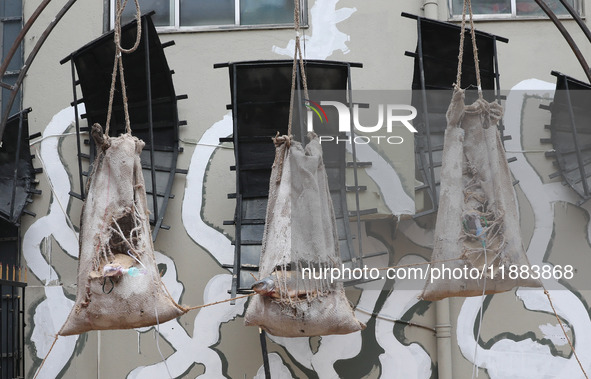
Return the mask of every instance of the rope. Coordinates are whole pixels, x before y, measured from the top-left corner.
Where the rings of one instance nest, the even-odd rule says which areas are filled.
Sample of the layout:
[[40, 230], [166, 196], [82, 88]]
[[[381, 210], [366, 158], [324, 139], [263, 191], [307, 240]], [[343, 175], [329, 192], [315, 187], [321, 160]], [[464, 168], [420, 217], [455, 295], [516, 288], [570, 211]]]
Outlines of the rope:
[[483, 99], [478, 54], [478, 47], [477, 49], [476, 39], [471, 0], [464, 0], [463, 5], [462, 16], [461, 29], [458, 59], [458, 64], [456, 80], [454, 87], [459, 89], [461, 84], [462, 68], [463, 63], [464, 47], [465, 38], [466, 16], [467, 10], [469, 14], [470, 30], [472, 44], [476, 78], [479, 99]]
[[579, 365], [581, 370], [585, 377], [586, 378], [588, 379], [587, 373], [586, 373], [573, 345], [564, 328], [563, 324], [558, 315], [552, 302], [551, 297], [548, 290], [544, 287], [544, 293], [547, 297], [548, 299], [553, 312], [559, 324], [568, 343], [572, 350], [573, 354], [575, 357]]
[[288, 136], [291, 137], [292, 133], [293, 113], [294, 107], [295, 93], [297, 70], [299, 64], [305, 98], [309, 99], [308, 92], [307, 79], [303, 60], [303, 56], [301, 46], [301, 38], [300, 34], [301, 26], [301, 21], [300, 0], [294, 0], [294, 28], [296, 33], [294, 57], [292, 69], [292, 82], [290, 99], [290, 103], [288, 127]]
[[277, 147], [284, 143], [287, 143], [287, 147], [279, 159], [279, 171], [276, 183], [280, 183], [283, 170], [284, 161], [288, 150], [291, 145], [292, 131], [295, 96], [295, 92], [297, 77], [297, 69], [299, 64], [305, 99], [309, 98], [308, 93], [308, 89], [306, 73], [303, 60], [303, 56], [301, 46], [301, 38], [300, 34], [301, 26], [301, 21], [300, 0], [294, 0], [294, 29], [296, 33], [295, 42], [295, 48], [292, 69], [290, 100], [288, 122], [287, 135], [280, 136], [278, 131], [276, 136], [272, 139], [276, 147]]
[[120, 0], [116, 0], [116, 10], [114, 32], [115, 55], [112, 74], [108, 108], [106, 124], [104, 134], [109, 135], [110, 126], [117, 74], [119, 73], [121, 88], [122, 99], [124, 111], [126, 131], [129, 135], [131, 132], [128, 105], [122, 58], [122, 53], [129, 54], [137, 50], [141, 41], [141, 13], [138, 0], [134, 0], [136, 11], [137, 28], [136, 39], [133, 46], [127, 50], [121, 46], [121, 16], [127, 4], [128, 0], [123, 0], [123, 4]]
[[252, 293], [250, 294], [244, 295], [215, 302], [197, 306], [190, 307], [184, 308], [188, 311], [207, 307], [227, 302], [244, 298], [247, 298], [255, 295], [258, 293]]
[[[253, 293], [244, 295], [215, 302], [202, 305], [185, 308], [187, 312], [191, 310], [199, 309], [231, 301], [249, 297], [256, 295], [258, 293]], [[49, 350], [43, 360], [41, 364], [34, 377], [36, 379], [42, 368], [58, 339], [59, 333], [55, 338]], [[165, 359], [164, 358], [160, 349], [158, 341], [158, 337], [156, 337], [156, 342], [158, 350], [159, 351], [169, 375], [171, 377], [169, 369]], [[158, 320], [157, 310], [156, 308], [157, 327], [156, 332], [157, 330], [157, 336], [160, 334], [159, 329], [160, 324]]]
[[44, 358], [41, 363], [41, 364], [34, 377], [34, 379], [36, 379], [39, 374], [40, 373], [42, 368], [44, 365], [44, 364], [52, 350], [58, 339], [59, 335], [56, 335], [54, 340], [49, 350]]
[[359, 311], [366, 314], [382, 320], [389, 321], [394, 323], [398, 323], [413, 327], [416, 327], [431, 331], [431, 332], [436, 333], [436, 330], [432, 327], [415, 323], [408, 321], [397, 319], [391, 316], [382, 314], [381, 312], [373, 312], [369, 310], [356, 306], [353, 310]]

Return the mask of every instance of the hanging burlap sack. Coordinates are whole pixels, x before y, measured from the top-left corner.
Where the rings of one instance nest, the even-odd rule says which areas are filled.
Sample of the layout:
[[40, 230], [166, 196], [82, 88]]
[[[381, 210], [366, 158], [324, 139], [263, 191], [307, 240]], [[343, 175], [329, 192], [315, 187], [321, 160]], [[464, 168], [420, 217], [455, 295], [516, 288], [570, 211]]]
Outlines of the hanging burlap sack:
[[[258, 294], [251, 298], [245, 317], [245, 325], [258, 325], [274, 336], [295, 337], [351, 333], [366, 328], [355, 317], [341, 282], [331, 282], [325, 275], [325, 269], [341, 268], [341, 262], [333, 207], [329, 191], [327, 177], [322, 158], [322, 149], [315, 134], [305, 149], [297, 142], [276, 143], [276, 154], [271, 176], [265, 227], [259, 270], [259, 281], [252, 287]], [[316, 276], [303, 274], [302, 270], [313, 273], [315, 269]]]
[[92, 133], [97, 145], [98, 155], [87, 184], [87, 196], [83, 207], [81, 219], [80, 246], [76, 303], [58, 335], [73, 335], [92, 330], [125, 329], [143, 327], [165, 322], [181, 315], [187, 311], [173, 300], [161, 281], [154, 256], [140, 155], [145, 143], [127, 133], [113, 139], [103, 134], [99, 125], [95, 124]]
[[[453, 296], [473, 296], [494, 293], [507, 291], [516, 286], [539, 287], [541, 283], [530, 278], [529, 263], [521, 241], [518, 210], [510, 172], [497, 125], [502, 116], [502, 106], [496, 102], [490, 103], [481, 98], [469, 106], [464, 106], [464, 90], [456, 89], [448, 109], [442, 161], [439, 206], [435, 231], [435, 237], [430, 274], [421, 297], [432, 301]], [[519, 275], [512, 279], [510, 273], [516, 269]], [[482, 275], [476, 275], [476, 268]]]

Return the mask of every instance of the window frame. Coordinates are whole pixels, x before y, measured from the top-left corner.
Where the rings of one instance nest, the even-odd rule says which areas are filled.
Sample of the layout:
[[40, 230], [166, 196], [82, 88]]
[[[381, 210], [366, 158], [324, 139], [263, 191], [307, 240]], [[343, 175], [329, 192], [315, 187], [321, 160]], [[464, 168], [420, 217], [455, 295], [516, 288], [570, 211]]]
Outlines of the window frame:
[[[278, 29], [293, 29], [294, 23], [276, 24], [268, 24], [240, 25], [240, 0], [235, 0], [234, 24], [218, 25], [188, 26], [180, 26], [180, 0], [170, 0], [170, 8], [171, 20], [175, 24], [167, 26], [157, 26], [156, 29], [159, 33], [200, 32], [222, 31], [243, 30]], [[308, 28], [308, 0], [300, 0], [301, 20], [301, 28]], [[110, 27], [113, 28], [115, 21], [115, 0], [109, 0], [109, 17]], [[134, 7], [133, 2], [129, 1], [127, 7]], [[149, 9], [145, 10], [141, 9], [142, 13], [146, 13]]]
[[[511, 6], [511, 13], [505, 14], [473, 14], [474, 20], [493, 21], [500, 21], [515, 20], [519, 21], [528, 20], [548, 20], [547, 15], [517, 15], [516, 4], [517, 0], [510, 0]], [[457, 15], [452, 14], [453, 4], [453, 0], [448, 0], [448, 21], [461, 21], [462, 17], [461, 13]], [[574, 0], [574, 8], [582, 19], [585, 19], [584, 10], [584, 0]], [[569, 13], [562, 15], [556, 15], [560, 19], [573, 19]]]

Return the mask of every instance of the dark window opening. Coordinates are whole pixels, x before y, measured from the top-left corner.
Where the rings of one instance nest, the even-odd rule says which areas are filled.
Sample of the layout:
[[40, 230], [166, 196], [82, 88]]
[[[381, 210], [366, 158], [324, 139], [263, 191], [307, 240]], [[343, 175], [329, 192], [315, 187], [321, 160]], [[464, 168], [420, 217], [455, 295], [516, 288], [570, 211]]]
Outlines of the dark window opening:
[[[460, 37], [460, 26], [403, 13], [403, 16], [417, 21], [418, 42], [414, 52], [406, 52], [406, 55], [414, 58], [414, 71], [412, 85], [412, 104], [417, 110], [417, 117], [412, 122], [418, 132], [415, 136], [415, 166], [416, 180], [421, 183], [414, 189], [417, 200], [423, 198], [424, 207], [416, 213], [415, 217], [437, 212], [438, 206], [441, 161], [445, 129], [447, 125], [445, 114], [448, 108], [456, 78]], [[499, 80], [496, 41], [508, 42], [507, 39], [476, 30], [476, 36], [480, 66], [481, 83], [486, 101], [500, 100]], [[471, 38], [468, 30], [466, 30], [462, 71], [461, 88], [467, 88], [465, 104], [470, 104], [477, 99], [476, 76]], [[501, 122], [498, 126], [502, 133], [503, 127]]]
[[[176, 96], [172, 78], [173, 71], [169, 67], [163, 50], [175, 42], [161, 43], [151, 17], [153, 13], [142, 16], [142, 39], [137, 50], [130, 54], [123, 54], [123, 60], [132, 133], [146, 144], [140, 156], [142, 164], [151, 223], [154, 227], [152, 235], [154, 241], [160, 229], [169, 229], [163, 223], [166, 210], [171, 194], [173, 181], [176, 173], [186, 173], [186, 170], [177, 169], [177, 160], [180, 150], [179, 143], [179, 126], [186, 124], [178, 118], [177, 100], [187, 98], [186, 95]], [[115, 48], [112, 30], [66, 57], [61, 63], [71, 62], [74, 104], [78, 113], [78, 104], [84, 103], [86, 112], [79, 117], [88, 120], [88, 126], [98, 122], [104, 129], [106, 121]], [[112, 137], [125, 132], [125, 121], [119, 81], [117, 78], [110, 131]], [[79, 167], [80, 173], [79, 194], [70, 193], [74, 196], [84, 200], [84, 178], [91, 170], [83, 171], [82, 159], [92, 164], [96, 155], [94, 141], [90, 138], [83, 141], [90, 146], [90, 154], [82, 153], [80, 143], [78, 149]], [[132, 46], [136, 38], [137, 22], [133, 21], [122, 27], [122, 46]], [[76, 117], [76, 131], [88, 131], [89, 127], [81, 127]], [[77, 88], [79, 84], [83, 97], [77, 98]]]

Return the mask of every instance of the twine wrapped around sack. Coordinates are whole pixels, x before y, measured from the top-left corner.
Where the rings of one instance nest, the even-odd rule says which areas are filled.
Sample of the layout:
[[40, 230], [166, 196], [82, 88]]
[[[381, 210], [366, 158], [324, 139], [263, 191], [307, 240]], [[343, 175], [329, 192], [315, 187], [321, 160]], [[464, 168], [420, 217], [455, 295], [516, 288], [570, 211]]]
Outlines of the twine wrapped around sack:
[[[516, 286], [540, 287], [541, 283], [537, 280], [520, 278], [512, 279], [508, 276], [512, 267], [529, 269], [529, 262], [524, 251], [520, 234], [519, 217], [510, 173], [497, 125], [502, 116], [502, 106], [496, 102], [490, 103], [481, 98], [471, 105], [465, 107], [463, 90], [456, 88], [446, 116], [448, 122], [445, 135], [441, 174], [440, 200], [435, 232], [435, 240], [432, 261], [437, 262], [451, 260], [444, 263], [433, 263], [431, 270], [446, 275], [439, 278], [432, 277], [428, 279], [421, 297], [426, 300], [437, 300], [452, 296], [474, 296], [486, 294], [508, 291]], [[463, 273], [475, 268], [482, 274], [473, 279]], [[453, 279], [454, 268], [456, 273], [462, 271], [461, 279]]]
[[366, 327], [356, 319], [341, 282], [330, 282], [330, 276], [326, 277], [326, 270], [341, 267], [341, 263], [334, 212], [328, 186], [328, 182], [322, 158], [322, 150], [316, 135], [312, 133], [311, 140], [304, 150], [300, 142], [276, 143], [276, 154], [271, 176], [265, 228], [259, 270], [260, 279], [252, 288], [260, 294], [251, 299], [245, 315], [245, 325], [258, 325], [274, 336], [294, 337], [345, 334], [361, 330]]
[[76, 303], [62, 328], [58, 334], [64, 336], [83, 333], [92, 330], [125, 329], [155, 325], [178, 317], [188, 311], [173, 300], [161, 281], [156, 264], [151, 236], [142, 167], [139, 156], [145, 143], [127, 133], [113, 139], [103, 134], [99, 124], [94, 124], [92, 132], [97, 146], [98, 154], [87, 184], [87, 197], [82, 208]]

